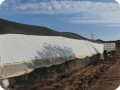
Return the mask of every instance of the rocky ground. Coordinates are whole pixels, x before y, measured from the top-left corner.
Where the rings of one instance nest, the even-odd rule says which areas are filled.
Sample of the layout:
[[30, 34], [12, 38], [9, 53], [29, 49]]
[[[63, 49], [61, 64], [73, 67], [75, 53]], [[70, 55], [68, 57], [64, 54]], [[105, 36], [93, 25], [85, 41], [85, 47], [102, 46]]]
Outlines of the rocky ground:
[[[120, 84], [120, 74], [119, 70], [120, 71], [119, 67], [120, 65], [120, 61], [118, 60], [114, 57], [110, 57], [106, 60], [100, 60], [96, 63], [86, 66], [82, 68], [76, 67], [69, 72], [66, 73], [58, 77], [57, 78], [56, 80], [44, 83], [45, 84], [39, 84], [35, 86], [30, 90], [113, 90], [117, 88]], [[25, 89], [27, 90], [27, 88]]]

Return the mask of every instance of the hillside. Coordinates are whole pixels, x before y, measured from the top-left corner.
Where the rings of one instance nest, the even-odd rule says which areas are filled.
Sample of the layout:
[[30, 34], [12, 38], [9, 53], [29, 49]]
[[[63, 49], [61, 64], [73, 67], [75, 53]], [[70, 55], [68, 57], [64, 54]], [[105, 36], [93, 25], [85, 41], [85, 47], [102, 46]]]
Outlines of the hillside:
[[37, 26], [22, 24], [10, 21], [4, 20], [5, 19], [0, 19], [0, 34], [19, 34], [32, 35], [36, 35], [51, 36], [61, 36], [69, 38], [78, 39], [84, 39], [82, 40], [87, 39], [83, 37], [74, 33], [68, 32], [58, 32], [53, 30], [46, 27], [41, 26]]

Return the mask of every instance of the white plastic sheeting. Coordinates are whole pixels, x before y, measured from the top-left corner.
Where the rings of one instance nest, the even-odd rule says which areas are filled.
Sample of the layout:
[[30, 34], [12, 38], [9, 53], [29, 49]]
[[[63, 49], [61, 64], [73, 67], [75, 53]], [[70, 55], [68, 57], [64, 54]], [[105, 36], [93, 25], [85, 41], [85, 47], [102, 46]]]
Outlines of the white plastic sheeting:
[[80, 58], [84, 58], [87, 56], [92, 56], [98, 53], [103, 53], [104, 46], [101, 44], [90, 42], [86, 40], [80, 40], [67, 38], [59, 36], [38, 36], [30, 35], [12, 34], [2, 34], [4, 35], [0, 35], [0, 66], [1, 64], [0, 73], [1, 78], [6, 78], [13, 77], [28, 73], [32, 71], [36, 68], [41, 67], [46, 67], [50, 66], [54, 64], [59, 64], [71, 59]]
[[2, 88], [0, 84], [0, 90], [6, 90]]

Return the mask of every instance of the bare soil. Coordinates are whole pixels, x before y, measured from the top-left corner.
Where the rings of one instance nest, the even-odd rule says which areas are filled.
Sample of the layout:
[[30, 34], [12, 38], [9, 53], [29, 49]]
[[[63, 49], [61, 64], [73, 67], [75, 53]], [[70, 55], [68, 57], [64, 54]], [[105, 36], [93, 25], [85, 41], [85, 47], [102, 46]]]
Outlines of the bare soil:
[[120, 70], [119, 65], [120, 67], [120, 61], [116, 60], [114, 57], [110, 57], [106, 60], [100, 60], [96, 63], [86, 66], [82, 68], [76, 67], [69, 72], [66, 73], [57, 77], [57, 79], [53, 81], [47, 82], [43, 84], [39, 84], [35, 86], [30, 90], [115, 90], [120, 84]]
[[118, 61], [105, 73], [107, 74], [105, 74], [97, 81], [96, 81], [94, 85], [91, 85], [91, 88], [90, 86], [88, 90], [114, 90], [118, 88], [120, 84], [120, 61]]

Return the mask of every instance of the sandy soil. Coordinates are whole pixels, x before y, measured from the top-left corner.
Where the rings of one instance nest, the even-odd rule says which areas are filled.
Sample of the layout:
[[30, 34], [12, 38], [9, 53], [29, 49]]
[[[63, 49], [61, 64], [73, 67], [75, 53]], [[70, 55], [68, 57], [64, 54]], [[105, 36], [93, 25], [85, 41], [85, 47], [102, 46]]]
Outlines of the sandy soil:
[[43, 84], [39, 84], [37, 85], [33, 88], [30, 90], [113, 90], [117, 88], [120, 84], [120, 74], [119, 70], [120, 71], [119, 67], [120, 65], [120, 61], [116, 61], [115, 58], [112, 57], [107, 60], [101, 60], [98, 62], [91, 65], [89, 65], [85, 67], [81, 68], [77, 67], [72, 70], [69, 72], [61, 76], [60, 76], [54, 81], [47, 82]]

